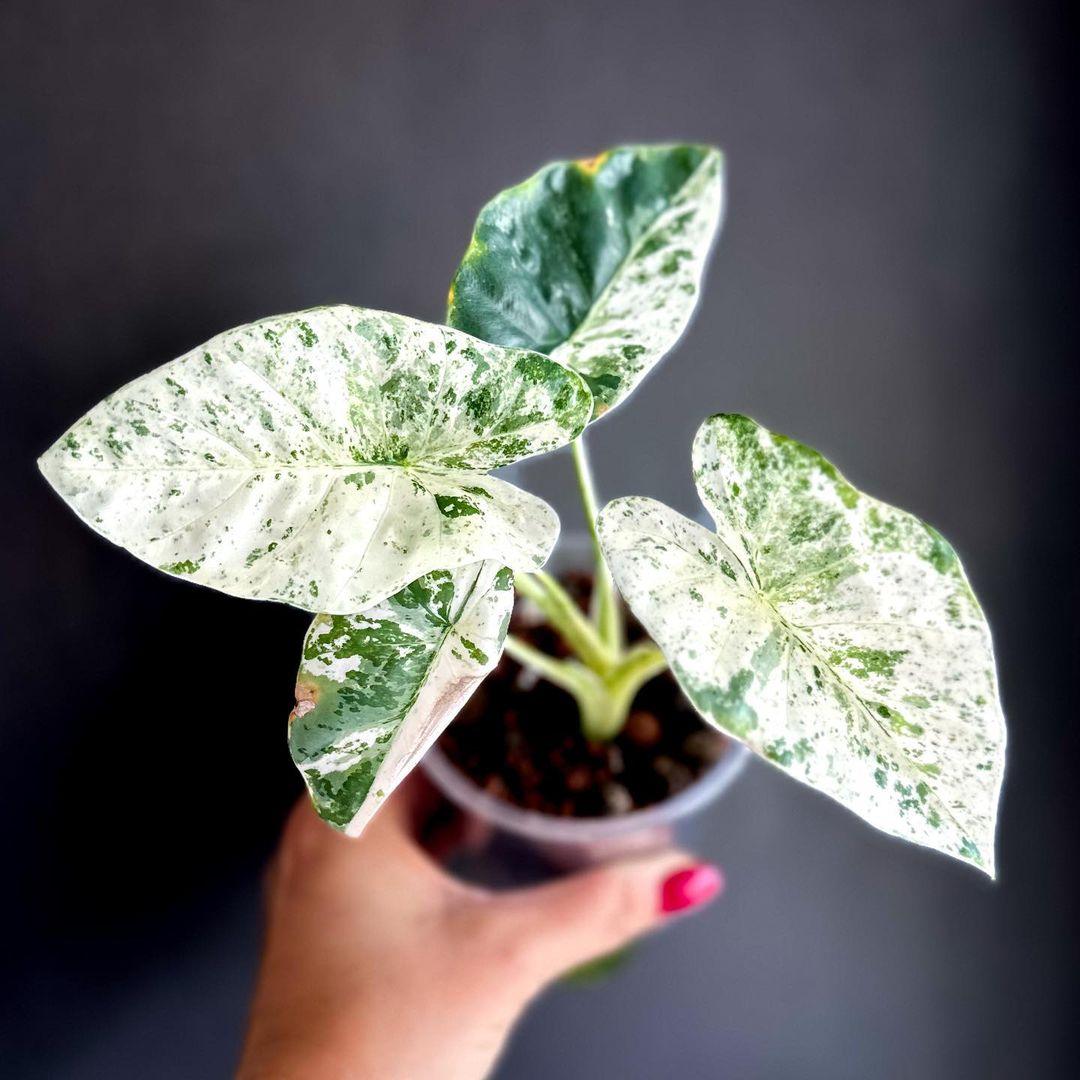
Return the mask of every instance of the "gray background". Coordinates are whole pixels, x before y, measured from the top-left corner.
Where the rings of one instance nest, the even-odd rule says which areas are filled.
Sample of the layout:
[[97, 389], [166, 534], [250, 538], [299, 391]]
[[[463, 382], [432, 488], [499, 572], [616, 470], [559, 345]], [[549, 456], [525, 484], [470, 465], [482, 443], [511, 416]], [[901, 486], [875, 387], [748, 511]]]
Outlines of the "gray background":
[[[953, 1078], [1067, 1076], [1076, 937], [1070, 860], [1077, 716], [1068, 685], [1073, 538], [1063, 509], [1075, 499], [1069, 291], [1074, 284], [1068, 65], [1072, 28], [1053, 4], [928, 0], [915, 3], [383, 3], [7, 3], [2, 11], [3, 296], [0, 310], [5, 596], [0, 790], [5, 866], [1, 1072], [22, 1077], [208, 1077], [228, 1075], [240, 1037], [258, 936], [258, 872], [297, 786], [282, 739], [303, 615], [213, 595], [153, 574], [80, 528], [34, 473], [33, 458], [77, 416], [119, 384], [235, 323], [320, 303], [343, 300], [439, 320], [446, 287], [481, 201], [549, 159], [590, 153], [620, 141], [687, 138], [718, 143], [729, 153], [729, 215], [696, 320], [677, 353], [590, 438], [603, 495], [648, 494], [696, 514], [688, 451], [695, 427], [712, 410], [742, 410], [827, 452], [858, 485], [921, 513], [956, 542], [995, 628], [1011, 739], [996, 887], [964, 867], [880, 836], [825, 800], [758, 764], [699, 823], [699, 850], [726, 866], [731, 888], [721, 904], [646, 945], [614, 982], [551, 991], [524, 1021], [501, 1068], [504, 1078]], [[578, 528], [567, 461], [561, 454], [528, 467], [524, 478]], [[203, 753], [227, 736], [247, 763], [235, 776], [208, 769]]]

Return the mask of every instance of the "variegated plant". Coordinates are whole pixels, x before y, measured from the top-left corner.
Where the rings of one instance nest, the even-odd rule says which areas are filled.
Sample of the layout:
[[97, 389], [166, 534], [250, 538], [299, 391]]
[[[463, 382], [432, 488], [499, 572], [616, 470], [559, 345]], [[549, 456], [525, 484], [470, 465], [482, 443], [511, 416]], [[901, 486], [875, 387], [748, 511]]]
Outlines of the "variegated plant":
[[[623, 147], [593, 158], [550, 165], [486, 205], [450, 289], [447, 328], [354, 307], [330, 307], [268, 319], [227, 332], [130, 384], [95, 407], [41, 458], [44, 475], [89, 525], [161, 570], [238, 596], [284, 601], [317, 613], [304, 643], [289, 745], [322, 817], [354, 836], [442, 731], [504, 650], [573, 696], [587, 737], [608, 740], [620, 731], [640, 686], [669, 667], [704, 719], [887, 832], [960, 857], [993, 874], [995, 818], [1005, 739], [987, 625], [951, 547], [918, 519], [859, 493], [814, 451], [737, 416], [717, 415], [703, 425], [694, 448], [694, 472], [715, 533], [648, 499], [619, 499], [598, 514], [582, 431], [628, 395], [676, 342], [691, 318], [723, 204], [723, 157], [708, 146]], [[488, 474], [493, 468], [570, 444], [597, 563], [592, 610], [585, 614], [542, 567], [556, 539], [558, 520], [541, 500]], [[559, 633], [573, 655], [557, 660], [506, 634], [516, 585]], [[616, 586], [652, 638], [627, 648]]]

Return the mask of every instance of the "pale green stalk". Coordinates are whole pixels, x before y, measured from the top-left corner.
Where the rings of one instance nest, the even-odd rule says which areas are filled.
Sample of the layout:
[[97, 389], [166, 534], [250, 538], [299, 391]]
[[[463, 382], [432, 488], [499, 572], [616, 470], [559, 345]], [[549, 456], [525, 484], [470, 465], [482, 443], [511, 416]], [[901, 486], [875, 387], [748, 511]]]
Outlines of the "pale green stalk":
[[625, 649], [621, 607], [599, 540], [595, 490], [583, 440], [579, 437], [572, 445], [575, 470], [596, 564], [590, 619], [554, 577], [542, 571], [516, 576], [517, 591], [534, 604], [575, 656], [561, 661], [510, 635], [506, 640], [506, 652], [514, 659], [573, 696], [578, 705], [584, 734], [593, 741], [611, 740], [625, 724], [633, 699], [642, 685], [666, 669], [666, 662], [657, 648], [648, 641]]
[[595, 741], [611, 740], [622, 729], [637, 691], [647, 682], [665, 669], [667, 663], [657, 648], [650, 643], [641, 643], [628, 650], [616, 665], [603, 676], [576, 660], [559, 660], [540, 651], [513, 635], [507, 635], [504, 648], [508, 655], [573, 696], [579, 708], [583, 732], [588, 739]]
[[594, 483], [582, 434], [571, 444], [574, 466], [586, 521], [594, 552], [595, 570], [592, 603], [592, 613], [602, 640], [616, 652], [622, 648], [623, 634], [621, 610], [612, 577], [603, 554], [597, 529], [598, 509]]
[[540, 571], [532, 574], [518, 575], [516, 581], [518, 592], [537, 607], [571, 650], [590, 668], [600, 673], [606, 672], [619, 660], [618, 653], [601, 640], [596, 627], [582, 612], [577, 604], [550, 574]]

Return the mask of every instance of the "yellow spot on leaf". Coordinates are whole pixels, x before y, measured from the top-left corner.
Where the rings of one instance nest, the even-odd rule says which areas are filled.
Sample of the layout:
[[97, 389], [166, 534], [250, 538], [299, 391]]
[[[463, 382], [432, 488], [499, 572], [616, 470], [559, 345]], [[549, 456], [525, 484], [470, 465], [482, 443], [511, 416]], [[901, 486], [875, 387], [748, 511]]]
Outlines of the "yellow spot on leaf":
[[610, 155], [610, 152], [605, 152], [592, 157], [579, 159], [575, 163], [578, 168], [587, 175], [594, 175]]

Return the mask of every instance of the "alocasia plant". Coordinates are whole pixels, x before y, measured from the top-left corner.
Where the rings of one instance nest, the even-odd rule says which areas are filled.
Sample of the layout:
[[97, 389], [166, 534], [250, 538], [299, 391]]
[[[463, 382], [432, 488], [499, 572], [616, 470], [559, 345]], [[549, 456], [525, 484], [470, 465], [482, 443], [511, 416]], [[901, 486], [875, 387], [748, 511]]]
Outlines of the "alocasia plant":
[[[40, 459], [47, 479], [89, 525], [157, 568], [242, 597], [280, 600], [317, 613], [304, 644], [288, 741], [318, 811], [331, 824], [355, 836], [506, 651], [575, 698], [586, 736], [601, 741], [619, 733], [640, 686], [669, 668], [704, 719], [885, 831], [994, 870], [994, 823], [1006, 740], [987, 625], [951, 546], [920, 520], [858, 492], [818, 453], [740, 416], [720, 414], [705, 422], [694, 445], [694, 474], [715, 533], [647, 498], [618, 499], [598, 513], [582, 431], [630, 394], [686, 330], [724, 202], [722, 156], [709, 146], [622, 147], [590, 159], [552, 164], [486, 205], [450, 289], [447, 327], [344, 305], [277, 317], [234, 329], [126, 386], [87, 414]], [[569, 444], [597, 561], [592, 610], [586, 615], [542, 567], [559, 527], [551, 508], [488, 471]], [[537, 606], [572, 654], [559, 660], [506, 633], [515, 590]], [[650, 637], [628, 647], [616, 586]]]

